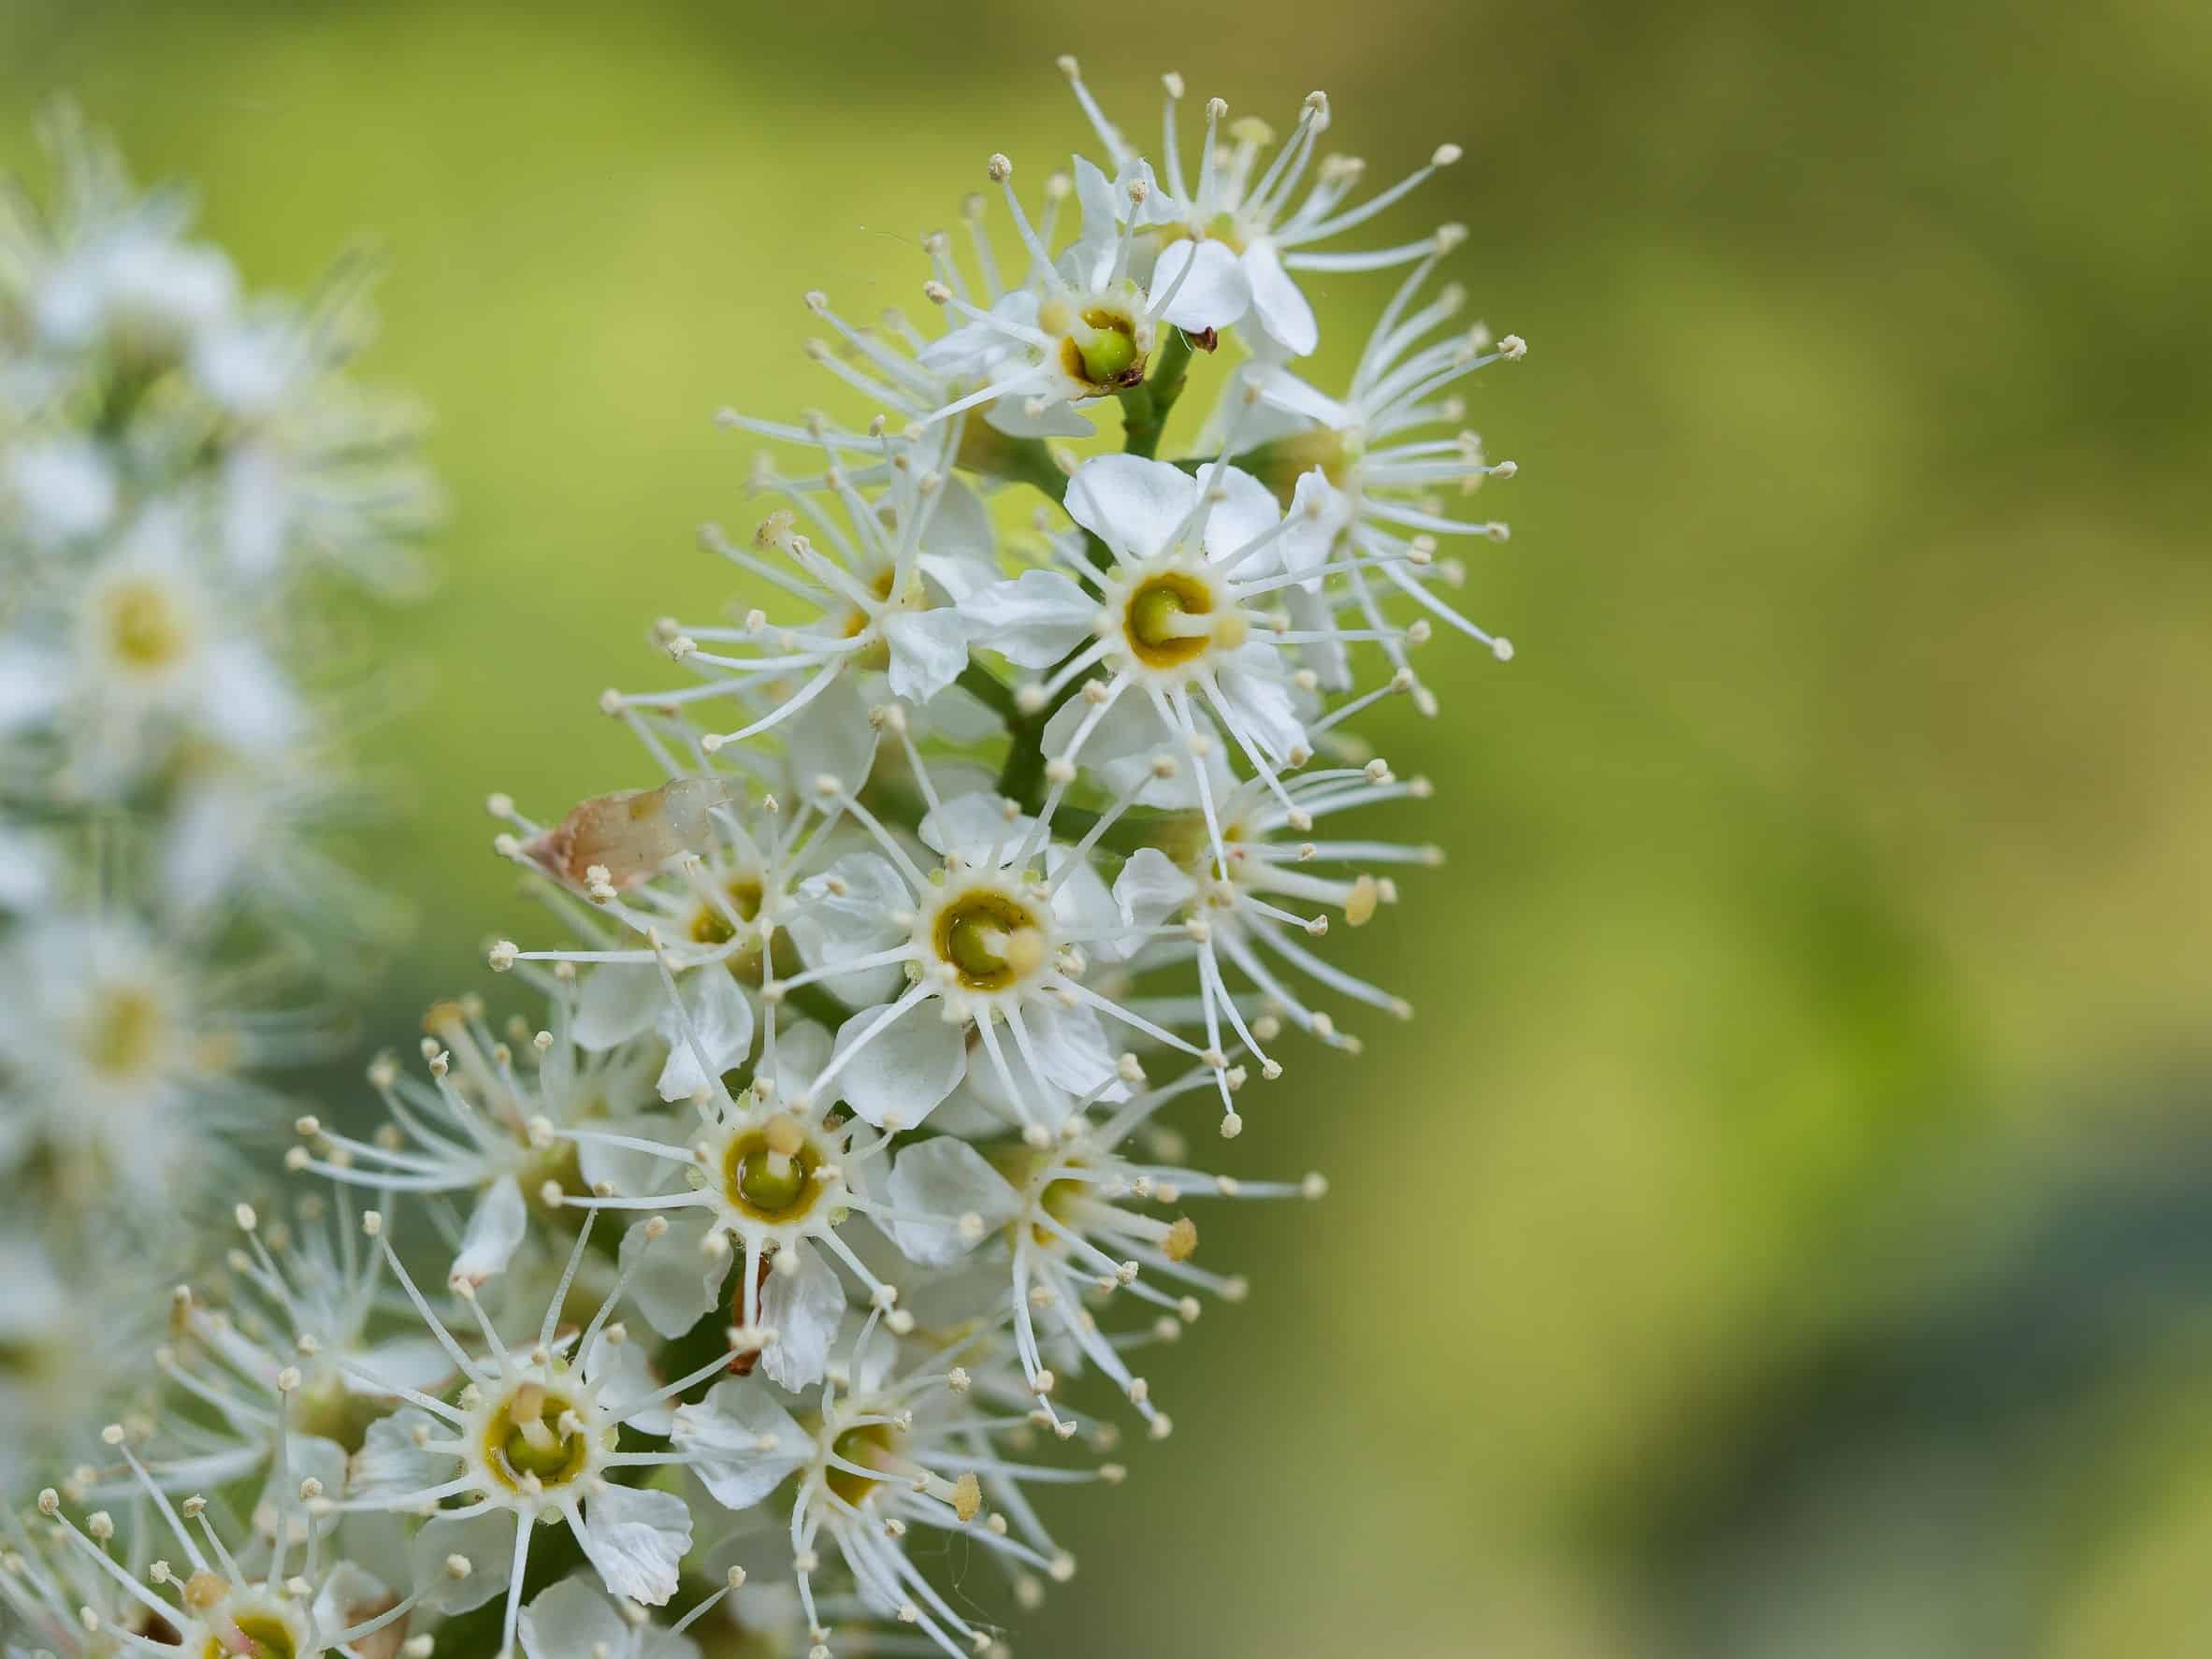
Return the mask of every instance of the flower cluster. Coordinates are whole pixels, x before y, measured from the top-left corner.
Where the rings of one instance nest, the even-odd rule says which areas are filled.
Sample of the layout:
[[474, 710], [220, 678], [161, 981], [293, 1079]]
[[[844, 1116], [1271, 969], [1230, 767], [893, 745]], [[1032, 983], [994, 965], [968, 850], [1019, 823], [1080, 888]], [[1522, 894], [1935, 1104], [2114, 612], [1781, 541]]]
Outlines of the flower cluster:
[[308, 974], [317, 959], [310, 924], [360, 942], [389, 932], [392, 908], [330, 854], [323, 830], [358, 813], [366, 791], [338, 765], [343, 716], [315, 593], [333, 574], [391, 591], [413, 581], [412, 538], [432, 511], [406, 411], [359, 393], [341, 371], [364, 336], [362, 261], [349, 263], [304, 307], [244, 296], [224, 253], [187, 238], [188, 204], [175, 193], [135, 193], [112, 153], [60, 110], [50, 126], [62, 185], [49, 209], [25, 191], [0, 192], [0, 1166], [10, 1194], [0, 1226], [0, 1477], [42, 1453], [54, 1429], [96, 1411], [109, 1355], [85, 1340], [79, 1307], [113, 1302], [103, 1276], [120, 1248], [185, 1249], [178, 1223], [227, 1172], [231, 1132], [287, 1116], [258, 1075], [327, 1049], [331, 1024]]
[[[1231, 1135], [1307, 1041], [1355, 1052], [1362, 1017], [1408, 1017], [1408, 1003], [1329, 958], [1326, 934], [1368, 924], [1438, 849], [1371, 833], [1368, 811], [1429, 790], [1372, 754], [1350, 725], [1386, 697], [1434, 709], [1412, 656], [1440, 628], [1510, 654], [1458, 608], [1456, 544], [1503, 539], [1446, 502], [1513, 471], [1462, 428], [1461, 382], [1525, 348], [1457, 320], [1462, 296], [1432, 282], [1457, 228], [1379, 246], [1361, 234], [1457, 151], [1372, 194], [1357, 161], [1321, 153], [1328, 101], [1309, 96], [1286, 137], [1209, 101], [1194, 157], [1172, 76], [1159, 151], [1148, 157], [1063, 61], [1097, 145], [1027, 201], [1005, 155], [985, 167], [1011, 232], [976, 197], [963, 238], [927, 237], [932, 330], [895, 311], [862, 326], [812, 293], [813, 354], [860, 402], [853, 419], [724, 417], [773, 445], [751, 471], [767, 510], [750, 534], [703, 533], [745, 594], [723, 617], [659, 620], [651, 636], [682, 682], [600, 698], [640, 744], [635, 786], [540, 812], [496, 794], [497, 846], [553, 916], [542, 935], [489, 953], [525, 1005], [498, 1023], [473, 996], [432, 1008], [416, 1065], [387, 1055], [369, 1073], [386, 1119], [369, 1135], [307, 1115], [286, 1163], [311, 1193], [280, 1220], [241, 1207], [227, 1278], [177, 1292], [158, 1360], [181, 1411], [113, 1426], [108, 1455], [49, 1492], [7, 1557], [7, 1593], [54, 1653], [184, 1639], [253, 1659], [394, 1652], [682, 1659], [706, 1631], [787, 1655], [1005, 1652], [1003, 1628], [929, 1570], [954, 1535], [1028, 1606], [1077, 1568], [1043, 1513], [1043, 1488], [1122, 1481], [1119, 1438], [1172, 1432], [1145, 1358], [1247, 1284], [1205, 1260], [1201, 1199], [1321, 1199], [1323, 1179], [1243, 1180], [1191, 1151], [1189, 1122]], [[1322, 332], [1304, 278], [1398, 269], [1348, 382], [1322, 387], [1298, 371]], [[110, 1548], [118, 1494], [172, 1528], [195, 1572]], [[1218, 388], [1189, 454], [1160, 458], [1187, 387]], [[214, 1492], [237, 1493], [228, 1539], [190, 1534]], [[1119, 413], [1120, 448], [1063, 447]]]

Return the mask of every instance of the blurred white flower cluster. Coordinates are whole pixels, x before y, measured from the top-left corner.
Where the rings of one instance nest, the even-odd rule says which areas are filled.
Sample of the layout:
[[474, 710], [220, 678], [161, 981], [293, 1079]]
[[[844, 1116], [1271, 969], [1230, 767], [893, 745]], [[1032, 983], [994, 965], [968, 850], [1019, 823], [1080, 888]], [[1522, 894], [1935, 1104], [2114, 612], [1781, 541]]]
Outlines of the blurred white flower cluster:
[[[683, 683], [602, 696], [641, 744], [640, 786], [534, 814], [496, 795], [497, 844], [555, 916], [544, 936], [489, 953], [527, 1002], [498, 1023], [473, 997], [432, 1008], [419, 1065], [381, 1058], [369, 1074], [386, 1116], [369, 1134], [303, 1116], [286, 1162], [306, 1193], [282, 1219], [241, 1207], [228, 1277], [177, 1292], [157, 1357], [173, 1409], [121, 1422], [19, 1522], [0, 1583], [36, 1648], [68, 1658], [175, 1645], [253, 1659], [524, 1652], [529, 1659], [1005, 1652], [1008, 1637], [962, 1560], [997, 1568], [1022, 1608], [1076, 1570], [1047, 1519], [1047, 1488], [1122, 1482], [1118, 1440], [1170, 1434], [1146, 1358], [1246, 1283], [1205, 1262], [1198, 1200], [1322, 1198], [1322, 1177], [1245, 1181], [1190, 1149], [1193, 1128], [1230, 1137], [1306, 1042], [1356, 1051], [1362, 1017], [1405, 1018], [1408, 1003], [1331, 959], [1324, 935], [1372, 921], [1439, 849], [1374, 833], [1381, 808], [1429, 787], [1395, 774], [1349, 725], [1387, 697], [1433, 709], [1412, 656], [1439, 629], [1510, 654], [1459, 609], [1460, 549], [1504, 537], [1451, 502], [1511, 471], [1465, 429], [1461, 382], [1525, 348], [1458, 319], [1462, 295], [1431, 282], [1458, 229], [1381, 245], [1359, 234], [1457, 151], [1371, 193], [1357, 161], [1321, 152], [1328, 103], [1309, 96], [1286, 136], [1209, 102], [1194, 154], [1171, 76], [1160, 150], [1149, 156], [1110, 123], [1064, 60], [1097, 148], [1027, 194], [1003, 154], [986, 167], [1008, 228], [975, 197], [962, 237], [928, 237], [933, 330], [896, 311], [860, 325], [812, 293], [817, 358], [857, 415], [725, 419], [774, 443], [752, 475], [772, 508], [748, 536], [703, 533], [747, 596], [723, 617], [654, 626]], [[1295, 366], [1320, 343], [1311, 276], [1399, 268], [1347, 379], [1318, 384]], [[1188, 454], [1160, 456], [1194, 366], [1220, 389]], [[1119, 451], [1058, 449], [1119, 414]]]
[[134, 192], [113, 153], [61, 110], [48, 126], [60, 180], [49, 206], [20, 186], [0, 192], [0, 1477], [48, 1454], [51, 1434], [94, 1411], [108, 1376], [141, 1366], [119, 1257], [190, 1260], [193, 1216], [231, 1162], [235, 1132], [289, 1116], [260, 1075], [322, 1051], [331, 1029], [314, 943], [375, 938], [393, 912], [321, 844], [323, 828], [359, 812], [363, 789], [336, 764], [342, 719], [315, 590], [330, 571], [388, 590], [413, 581], [409, 542], [433, 507], [407, 411], [360, 394], [341, 373], [364, 329], [358, 261], [303, 308], [246, 296], [223, 252], [188, 238], [188, 204], [178, 195]]

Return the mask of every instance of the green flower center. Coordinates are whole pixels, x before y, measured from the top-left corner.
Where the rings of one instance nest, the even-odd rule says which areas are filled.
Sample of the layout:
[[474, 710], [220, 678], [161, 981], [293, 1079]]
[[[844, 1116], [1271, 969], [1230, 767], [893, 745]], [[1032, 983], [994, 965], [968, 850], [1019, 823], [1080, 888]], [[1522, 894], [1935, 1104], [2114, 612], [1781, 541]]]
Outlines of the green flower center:
[[235, 1618], [232, 1623], [237, 1634], [244, 1638], [247, 1645], [241, 1652], [219, 1637], [210, 1638], [205, 1646], [202, 1659], [296, 1659], [296, 1645], [289, 1627], [274, 1615], [264, 1613], [247, 1613]]
[[152, 671], [167, 666], [184, 655], [188, 640], [185, 625], [167, 594], [151, 582], [130, 582], [113, 588], [105, 598], [105, 610], [109, 642], [118, 658], [132, 668]]
[[783, 1222], [800, 1219], [810, 1210], [819, 1190], [815, 1173], [822, 1162], [821, 1151], [789, 1118], [778, 1118], [761, 1129], [734, 1137], [724, 1156], [724, 1193], [735, 1208], [759, 1221]]
[[933, 933], [937, 956], [953, 967], [961, 984], [970, 990], [993, 991], [1006, 988], [1041, 961], [1044, 932], [1035, 913], [1027, 904], [997, 891], [978, 890], [962, 896], [940, 912]]
[[1081, 320], [1089, 332], [1082, 338], [1071, 333], [1066, 341], [1064, 367], [1071, 377], [1108, 391], [1136, 384], [1143, 377], [1146, 364], [1135, 339], [1135, 325], [1129, 318], [1102, 308], [1084, 312]]
[[1193, 620], [1212, 614], [1215, 608], [1214, 593], [1206, 582], [1182, 572], [1164, 572], [1143, 579], [1130, 594], [1125, 608], [1124, 635], [1138, 660], [1154, 669], [1184, 665], [1205, 653], [1218, 629], [1216, 625]]
[[[688, 930], [689, 936], [694, 943], [710, 947], [720, 946], [734, 938], [736, 930], [726, 914], [717, 907], [702, 904], [693, 917]], [[751, 922], [759, 916], [762, 897], [762, 883], [756, 877], [740, 876], [731, 880], [726, 889], [730, 910], [743, 921]]]
[[94, 1068], [110, 1076], [128, 1076], [146, 1071], [156, 1058], [165, 1023], [161, 1003], [152, 993], [137, 987], [113, 988], [105, 993], [85, 1031], [84, 1052]]
[[526, 1383], [495, 1413], [485, 1430], [485, 1449], [493, 1472], [517, 1490], [533, 1479], [545, 1485], [563, 1484], [581, 1475], [588, 1457], [588, 1446], [584, 1433], [560, 1433], [560, 1421], [573, 1410], [572, 1401], [552, 1393], [539, 1383]]
[[[843, 1431], [832, 1442], [831, 1454], [846, 1463], [891, 1474], [898, 1464], [897, 1439], [889, 1425], [870, 1424]], [[857, 1505], [882, 1481], [832, 1465], [825, 1470], [824, 1479], [829, 1490], [848, 1504]]]

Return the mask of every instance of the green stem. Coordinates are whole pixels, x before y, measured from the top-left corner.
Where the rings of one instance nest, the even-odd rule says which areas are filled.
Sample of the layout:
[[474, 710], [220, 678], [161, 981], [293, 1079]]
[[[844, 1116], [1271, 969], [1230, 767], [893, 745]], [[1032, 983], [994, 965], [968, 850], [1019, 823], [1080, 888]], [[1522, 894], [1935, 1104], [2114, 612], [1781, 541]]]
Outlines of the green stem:
[[1180, 328], [1169, 327], [1167, 339], [1157, 353], [1150, 374], [1143, 383], [1120, 394], [1124, 412], [1124, 452], [1150, 458], [1155, 456], [1170, 414], [1184, 391], [1193, 348], [1189, 337]]
[[[1043, 743], [1046, 728], [1058, 710], [1081, 688], [1083, 677], [1069, 682], [1047, 705], [1033, 714], [1014, 715], [1008, 719], [1013, 743], [998, 782], [998, 792], [1019, 803], [1024, 811], [1034, 814], [1041, 808], [1046, 791]], [[1057, 673], [1087, 646], [1079, 645], [1047, 672], [1047, 679]]]
[[985, 703], [1011, 724], [1022, 717], [1012, 689], [973, 658], [958, 676], [957, 684]]

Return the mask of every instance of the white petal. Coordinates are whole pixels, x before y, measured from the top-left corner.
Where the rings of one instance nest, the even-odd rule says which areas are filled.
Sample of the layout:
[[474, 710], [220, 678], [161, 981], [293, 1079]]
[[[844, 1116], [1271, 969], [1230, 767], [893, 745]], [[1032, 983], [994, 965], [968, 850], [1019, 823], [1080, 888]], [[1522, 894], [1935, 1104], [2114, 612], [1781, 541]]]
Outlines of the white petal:
[[471, 1214], [450, 1273], [478, 1286], [504, 1270], [526, 1233], [528, 1219], [525, 1200], [514, 1176], [502, 1176], [480, 1196]]
[[422, 1392], [435, 1391], [455, 1373], [450, 1357], [434, 1338], [425, 1335], [394, 1337], [369, 1347], [354, 1356], [353, 1364], [367, 1377], [347, 1376], [344, 1382], [348, 1392], [373, 1397], [388, 1397], [402, 1387]]
[[779, 1097], [787, 1099], [805, 1092], [829, 1060], [832, 1051], [831, 1034], [819, 1026], [806, 1021], [778, 1031], [773, 1070]]
[[[1075, 1095], [1086, 1094], [1115, 1077], [1116, 1060], [1099, 1014], [1086, 1003], [1067, 1009], [1053, 1002], [1041, 1000], [1024, 1006], [1023, 1015], [1031, 1034], [1037, 1067], [1048, 1081]], [[1108, 1088], [1106, 1097], [1113, 1098], [1120, 1091]]]
[[210, 728], [239, 747], [260, 749], [280, 748], [293, 742], [304, 727], [304, 716], [295, 690], [267, 656], [250, 645], [233, 641], [211, 649], [205, 658], [207, 716]]
[[1134, 561], [1147, 560], [1164, 552], [1194, 506], [1199, 489], [1195, 480], [1172, 465], [1129, 454], [1096, 456], [1081, 465], [1068, 486], [1064, 508], [1076, 522], [1100, 538], [1118, 556]]
[[347, 1561], [336, 1563], [324, 1580], [312, 1602], [311, 1616], [317, 1630], [326, 1637], [371, 1618], [396, 1597], [383, 1580]]
[[[513, 1512], [501, 1509], [461, 1519], [433, 1518], [418, 1530], [409, 1548], [414, 1583], [425, 1588], [425, 1604], [448, 1615], [466, 1612], [504, 1595], [508, 1588], [518, 1523]], [[447, 1561], [456, 1555], [470, 1564], [470, 1573], [457, 1579], [447, 1571]]]
[[1171, 244], [1160, 256], [1150, 279], [1149, 293], [1155, 298], [1173, 294], [1161, 316], [1165, 322], [1193, 332], [1228, 327], [1241, 320], [1251, 307], [1254, 298], [1246, 269], [1227, 244], [1212, 239], [1186, 239]]
[[927, 729], [951, 743], [963, 745], [980, 743], [1004, 733], [1005, 727], [999, 714], [957, 683], [930, 700], [925, 709]]
[[[941, 1135], [901, 1151], [886, 1184], [887, 1196], [900, 1213], [890, 1225], [893, 1237], [903, 1252], [919, 1266], [948, 1265], [1020, 1212], [1021, 1196], [966, 1141]], [[961, 1219], [972, 1214], [983, 1223], [973, 1238], [962, 1236]]]
[[1352, 516], [1346, 498], [1331, 484], [1319, 466], [1298, 477], [1289, 512], [1291, 523], [1276, 544], [1277, 561], [1286, 572], [1302, 577], [1302, 585], [1308, 593], [1319, 592], [1323, 578], [1312, 573], [1325, 563], [1338, 535]]
[[777, 1339], [763, 1351], [759, 1367], [771, 1380], [787, 1389], [798, 1391], [821, 1380], [846, 1301], [845, 1288], [821, 1252], [801, 1244], [796, 1248], [800, 1265], [795, 1274], [772, 1270], [760, 1293], [759, 1313], [762, 1324], [775, 1331]]
[[870, 774], [877, 736], [867, 716], [867, 704], [850, 674], [839, 677], [777, 729], [784, 735], [788, 770], [795, 786], [807, 790], [818, 777], [831, 776], [857, 793]]
[[1276, 763], [1284, 763], [1292, 750], [1305, 744], [1305, 732], [1273, 652], [1265, 646], [1248, 646], [1220, 671], [1220, 683], [1241, 728], [1257, 742], [1262, 750]]
[[708, 963], [693, 971], [683, 993], [683, 1007], [688, 1017], [688, 1031], [672, 1008], [665, 1006], [656, 1025], [670, 1046], [670, 1054], [656, 1086], [663, 1101], [687, 1100], [709, 1083], [709, 1073], [701, 1067], [701, 1052], [716, 1076], [742, 1063], [751, 1049], [756, 1026], [752, 1008], [736, 978], [720, 963]]
[[0, 732], [17, 729], [43, 720], [60, 706], [66, 690], [66, 669], [60, 655], [20, 641], [0, 644]]
[[579, 1046], [590, 1051], [608, 1050], [649, 1030], [664, 1006], [666, 994], [657, 967], [635, 963], [607, 963], [592, 968], [579, 996], [572, 1034]]
[[[630, 1284], [629, 1298], [653, 1330], [662, 1337], [672, 1339], [687, 1332], [701, 1318], [719, 1305], [721, 1287], [730, 1265], [727, 1255], [709, 1259], [701, 1248], [714, 1218], [701, 1206], [672, 1214], [668, 1233], [651, 1247]], [[627, 1271], [640, 1250], [647, 1248], [637, 1228], [623, 1237], [620, 1265]]]
[[[1210, 559], [1227, 558], [1277, 527], [1282, 517], [1273, 493], [1249, 473], [1234, 467], [1224, 469], [1217, 486], [1222, 496], [1208, 516], [1205, 533], [1205, 550]], [[1275, 555], [1272, 546], [1267, 552], [1250, 556], [1236, 567], [1236, 576], [1246, 581], [1271, 570]]]
[[809, 966], [833, 968], [892, 945], [904, 932], [889, 920], [891, 914], [910, 907], [913, 900], [899, 873], [884, 858], [874, 852], [853, 852], [839, 858], [826, 870], [803, 882], [797, 890], [799, 904], [788, 926]]
[[[577, 1141], [579, 1171], [586, 1184], [607, 1183], [614, 1191], [625, 1196], [650, 1196], [668, 1190], [679, 1172], [679, 1161], [594, 1139]], [[672, 1151], [681, 1152], [680, 1133], [667, 1115], [655, 1111], [591, 1121], [590, 1130], [668, 1146]]]
[[1324, 395], [1310, 383], [1279, 366], [1271, 366], [1253, 374], [1251, 379], [1259, 388], [1263, 403], [1326, 427], [1338, 431], [1357, 424], [1358, 416], [1351, 407]]
[[[603, 1405], [619, 1415], [622, 1425], [648, 1435], [666, 1436], [672, 1427], [673, 1401], [655, 1397], [666, 1379], [657, 1377], [641, 1343], [629, 1340], [614, 1341], [601, 1334], [583, 1365], [587, 1380], [599, 1388]], [[641, 1236], [644, 1223], [630, 1228], [623, 1242], [628, 1255], [632, 1239]]]
[[1092, 234], [1101, 226], [1110, 235], [1117, 229], [1125, 197], [1118, 195], [1115, 185], [1099, 167], [1085, 156], [1073, 157], [1072, 167], [1084, 232]]
[[[1350, 690], [1352, 681], [1349, 646], [1333, 638], [1311, 642], [1298, 647], [1301, 664], [1314, 671], [1325, 689], [1336, 691]], [[1295, 630], [1319, 633], [1332, 631], [1337, 624], [1327, 592], [1308, 592], [1304, 584], [1283, 590], [1282, 599]]]
[[1142, 847], [1130, 857], [1115, 881], [1113, 892], [1124, 922], [1134, 927], [1159, 926], [1189, 902], [1197, 889], [1191, 878], [1158, 848]]
[[1032, 568], [1014, 580], [997, 583], [963, 599], [959, 609], [971, 626], [972, 641], [1030, 669], [1048, 668], [1091, 636], [1099, 607], [1070, 576], [1058, 571]]
[[526, 1659], [612, 1659], [628, 1652], [629, 1629], [624, 1619], [604, 1593], [586, 1578], [568, 1578], [543, 1591], [522, 1610], [517, 1630]]
[[[967, 1067], [963, 1032], [942, 1018], [940, 1003], [925, 998], [872, 1038], [843, 1067], [836, 1077], [844, 1098], [862, 1118], [879, 1129], [894, 1123], [905, 1128], [917, 1127], [959, 1081]], [[837, 1034], [836, 1046], [840, 1053], [856, 1042], [884, 1014], [883, 1006], [862, 1010], [845, 1022]]]
[[436, 1486], [459, 1472], [453, 1454], [427, 1450], [413, 1443], [416, 1430], [427, 1430], [429, 1439], [450, 1439], [452, 1431], [417, 1407], [407, 1407], [369, 1425], [362, 1448], [350, 1461], [347, 1494], [354, 1497], [397, 1497]]
[[[1047, 851], [1047, 869], [1053, 885], [1050, 905], [1055, 918], [1063, 929], [1085, 932], [1109, 931], [1120, 924], [1120, 916], [1105, 883], [1088, 858], [1077, 860], [1072, 848], [1055, 844]], [[1096, 951], [1099, 947], [1095, 943], [1088, 948]]]
[[1004, 844], [1009, 847], [1034, 828], [1034, 820], [1018, 813], [1008, 817], [1005, 799], [993, 791], [974, 791], [944, 800], [939, 807], [924, 815], [917, 833], [928, 848], [941, 855], [957, 852], [973, 863], [981, 863], [994, 844]]
[[1089, 437], [1095, 433], [1095, 425], [1067, 401], [1051, 401], [1036, 414], [1030, 411], [1031, 392], [1011, 393], [993, 401], [984, 415], [987, 426], [1016, 438]]
[[1248, 280], [1251, 307], [1269, 338], [1294, 357], [1311, 353], [1319, 344], [1318, 325], [1308, 301], [1284, 268], [1271, 240], [1260, 239], [1247, 248], [1240, 264]]
[[918, 612], [898, 611], [886, 614], [881, 627], [890, 649], [889, 681], [894, 694], [912, 702], [923, 703], [951, 684], [968, 663], [968, 629], [957, 609], [947, 606]]
[[933, 499], [921, 538], [921, 552], [939, 557], [950, 555], [969, 564], [987, 565], [995, 555], [996, 539], [989, 510], [975, 490], [960, 479], [947, 477], [940, 484]]
[[813, 1440], [759, 1382], [746, 1378], [717, 1382], [700, 1404], [683, 1407], [674, 1413], [674, 1447], [690, 1454], [692, 1467], [712, 1494], [728, 1508], [740, 1510], [757, 1503], [814, 1455]]
[[650, 1606], [664, 1606], [678, 1586], [677, 1565], [690, 1543], [691, 1524], [688, 1508], [676, 1494], [657, 1490], [630, 1488], [608, 1483], [586, 1498], [581, 1543], [610, 1593]]

